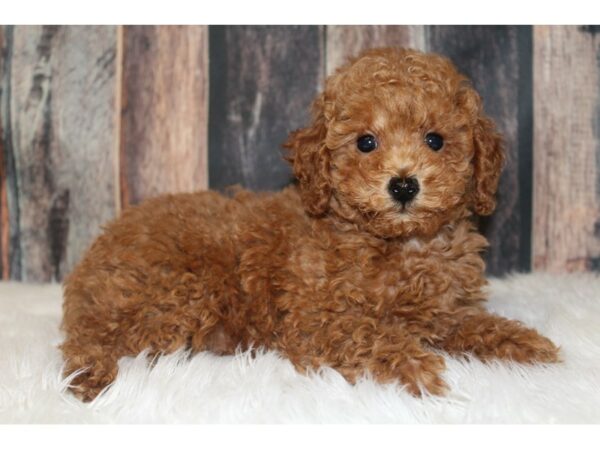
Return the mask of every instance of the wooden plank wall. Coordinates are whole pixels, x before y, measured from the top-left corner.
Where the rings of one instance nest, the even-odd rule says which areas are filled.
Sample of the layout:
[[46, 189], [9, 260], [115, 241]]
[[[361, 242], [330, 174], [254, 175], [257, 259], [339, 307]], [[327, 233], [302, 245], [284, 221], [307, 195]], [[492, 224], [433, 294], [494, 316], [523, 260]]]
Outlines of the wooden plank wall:
[[6, 53], [9, 57], [5, 64], [5, 83], [3, 91], [3, 146], [5, 158], [9, 163], [6, 168], [10, 238], [10, 278], [37, 281], [48, 281], [61, 278], [78, 259], [101, 224], [114, 217], [115, 163], [113, 153], [117, 140], [115, 125], [116, 43], [115, 27], [68, 27], [41, 26], [37, 27], [10, 27], [4, 31], [10, 45]]
[[9, 46], [5, 35], [4, 28], [0, 26], [0, 279], [8, 279], [10, 275], [9, 266], [9, 236], [7, 186], [7, 176], [6, 172], [7, 168], [5, 141], [5, 124], [3, 120], [4, 114], [3, 107], [5, 106], [3, 100], [6, 96], [5, 91], [5, 82], [7, 53]]
[[283, 162], [280, 147], [290, 130], [301, 127], [307, 122], [311, 103], [323, 81], [324, 71], [323, 27], [311, 26], [242, 26], [230, 27], [214, 26], [210, 32], [210, 66], [211, 80], [210, 87], [211, 109], [209, 122], [210, 136], [209, 170], [210, 186], [217, 189], [238, 183], [252, 189], [270, 190], [279, 189], [289, 184], [292, 179], [291, 169]]
[[146, 198], [163, 193], [206, 189], [208, 185], [207, 170], [208, 77], [208, 37], [206, 27], [156, 26], [124, 27], [122, 31], [123, 55], [123, 66], [121, 96], [121, 135], [119, 155], [122, 205], [135, 204]]
[[554, 271], [600, 269], [600, 100], [599, 96], [600, 74], [600, 27], [562, 27], [540, 26], [534, 29], [534, 112], [535, 116], [534, 137], [534, 193], [533, 260], [535, 269]]
[[150, 26], [70, 27], [0, 26], [0, 273], [2, 277], [30, 281], [62, 280], [105, 222], [129, 205], [164, 192], [188, 191], [239, 184], [254, 189], [279, 189], [291, 181], [291, 170], [281, 158], [280, 146], [288, 132], [307, 123], [309, 107], [327, 75], [351, 56], [366, 48], [378, 46], [405, 46], [447, 54], [483, 94], [485, 111], [494, 118], [506, 140], [508, 157], [496, 214], [480, 224], [492, 244], [486, 256], [490, 274], [501, 275], [514, 271], [543, 270], [555, 271], [600, 270], [600, 69], [599, 27], [547, 26]]

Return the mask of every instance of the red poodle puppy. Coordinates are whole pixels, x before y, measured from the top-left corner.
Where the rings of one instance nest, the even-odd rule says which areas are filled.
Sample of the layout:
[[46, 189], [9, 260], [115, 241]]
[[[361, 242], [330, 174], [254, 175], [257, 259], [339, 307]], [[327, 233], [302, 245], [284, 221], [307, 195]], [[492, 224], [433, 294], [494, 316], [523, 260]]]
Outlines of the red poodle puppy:
[[412, 393], [444, 394], [446, 387], [441, 375], [446, 364], [435, 348], [456, 356], [470, 353], [481, 359], [502, 358], [524, 363], [557, 361], [558, 349], [551, 341], [517, 322], [490, 314], [483, 307], [484, 263], [479, 253], [488, 245], [473, 224], [473, 216], [491, 214], [503, 160], [502, 142], [491, 120], [483, 114], [480, 97], [445, 57], [402, 49], [377, 49], [366, 52], [332, 74], [315, 103], [312, 124], [291, 134], [285, 146], [299, 184], [277, 193], [254, 194], [243, 190], [228, 197], [210, 191], [162, 196], [126, 210], [120, 218], [109, 224], [65, 282], [63, 328], [67, 337], [62, 345], [67, 375], [77, 371], [71, 388], [82, 400], [92, 399], [116, 378], [118, 358], [148, 349], [155, 355], [182, 348], [226, 354], [253, 346], [277, 350], [301, 370], [330, 365], [352, 383], [368, 371], [378, 382], [400, 382]]

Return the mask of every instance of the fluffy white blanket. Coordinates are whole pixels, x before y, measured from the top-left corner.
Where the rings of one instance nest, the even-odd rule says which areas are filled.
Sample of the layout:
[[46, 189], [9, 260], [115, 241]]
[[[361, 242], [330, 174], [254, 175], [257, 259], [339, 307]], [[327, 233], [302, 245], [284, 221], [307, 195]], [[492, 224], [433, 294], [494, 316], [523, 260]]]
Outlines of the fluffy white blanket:
[[197, 423], [216, 422], [239, 423], [321, 422], [334, 423], [356, 422], [383, 423], [579, 423], [600, 422], [600, 277], [592, 274], [561, 276], [534, 274], [513, 276], [503, 280], [491, 280], [489, 309], [533, 326], [560, 345], [564, 362], [558, 365], [529, 367], [505, 363], [486, 364], [449, 358], [445, 378], [452, 390], [447, 397], [413, 398], [396, 385], [379, 385], [366, 378], [352, 387], [335, 371], [327, 368], [309, 376], [298, 374], [288, 361], [271, 352], [261, 353], [254, 359], [245, 353], [230, 357], [218, 357], [205, 352], [188, 359], [183, 351], [163, 358], [151, 369], [143, 357], [122, 359], [119, 377], [113, 386], [91, 404], [81, 403], [65, 390], [66, 382], [61, 377], [61, 356], [56, 347], [60, 340], [61, 291], [59, 286], [0, 283], [0, 422], [54, 423], [59, 422], [97, 423]]

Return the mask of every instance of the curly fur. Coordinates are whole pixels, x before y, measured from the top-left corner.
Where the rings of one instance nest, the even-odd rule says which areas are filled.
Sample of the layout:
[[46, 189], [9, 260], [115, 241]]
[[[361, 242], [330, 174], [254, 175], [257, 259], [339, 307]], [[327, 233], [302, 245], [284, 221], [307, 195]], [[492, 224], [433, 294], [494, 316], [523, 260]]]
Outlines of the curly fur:
[[[262, 346], [282, 352], [300, 371], [325, 365], [334, 367], [352, 383], [368, 370], [378, 382], [400, 381], [413, 393], [443, 394], [446, 386], [441, 377], [445, 360], [432, 349], [439, 348], [453, 354], [471, 353], [483, 360], [502, 358], [525, 363], [558, 361], [558, 350], [551, 341], [519, 323], [490, 314], [483, 309], [484, 265], [480, 253], [488, 244], [471, 223], [474, 214], [490, 214], [495, 206], [494, 198], [503, 161], [502, 143], [492, 121], [484, 115], [479, 96], [448, 60], [440, 56], [402, 49], [375, 49], [350, 61], [327, 80], [324, 91], [315, 102], [312, 125], [292, 133], [285, 144], [298, 184], [279, 193], [255, 194], [240, 190], [228, 197], [212, 192], [166, 195], [126, 210], [119, 219], [109, 224], [64, 284], [64, 317], [66, 373], [81, 371], [73, 380], [72, 390], [85, 401], [93, 398], [117, 376], [117, 359], [149, 349], [152, 354], [168, 353], [182, 347], [228, 355], [240, 347]], [[414, 176], [422, 188], [413, 202], [400, 207], [386, 190], [391, 177]], [[356, 139], [367, 132], [377, 136], [380, 146], [370, 154], [357, 151]], [[424, 135], [432, 130], [444, 136], [444, 148], [437, 153], [425, 146]]]

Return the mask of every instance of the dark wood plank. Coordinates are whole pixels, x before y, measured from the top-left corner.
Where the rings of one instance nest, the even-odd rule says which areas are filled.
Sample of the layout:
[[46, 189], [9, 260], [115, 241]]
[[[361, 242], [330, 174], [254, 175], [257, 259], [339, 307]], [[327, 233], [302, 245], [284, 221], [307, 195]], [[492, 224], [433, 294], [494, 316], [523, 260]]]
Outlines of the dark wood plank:
[[21, 279], [21, 250], [19, 238], [19, 210], [17, 180], [15, 165], [15, 152], [13, 146], [13, 138], [11, 114], [11, 92], [12, 88], [11, 77], [11, 65], [13, 52], [14, 32], [15, 26], [3, 26], [3, 41], [2, 51], [3, 67], [3, 74], [0, 84], [2, 92], [0, 99], [0, 123], [2, 128], [1, 147], [3, 158], [3, 171], [2, 214], [2, 246], [3, 276], [12, 279]]
[[534, 137], [534, 231], [533, 248], [535, 269], [556, 272], [590, 270], [600, 270], [600, 37], [597, 27], [553, 26], [535, 26], [534, 31], [534, 78], [535, 82], [534, 101], [535, 120]]
[[123, 206], [163, 193], [206, 189], [208, 185], [207, 163], [208, 81], [208, 32], [206, 26], [125, 26], [123, 32], [123, 66], [121, 144], [121, 197]]
[[500, 181], [498, 196], [498, 207], [491, 217], [482, 219], [481, 226], [491, 245], [486, 257], [488, 272], [495, 275], [501, 275], [514, 270], [529, 271], [531, 266], [531, 132], [532, 114], [531, 59], [531, 28], [514, 26], [430, 26], [428, 30], [427, 46], [429, 50], [448, 56], [464, 74], [471, 78], [475, 87], [483, 97], [485, 110], [494, 119], [506, 142], [507, 163]]
[[369, 48], [390, 46], [405, 47], [423, 50], [425, 46], [425, 27], [420, 25], [396, 26], [373, 25], [365, 26], [346, 26], [336, 25], [326, 27], [327, 57], [326, 70], [327, 74], [332, 74], [336, 68], [344, 64], [349, 57], [357, 56], [360, 52]]
[[116, 63], [117, 59], [116, 26], [81, 27], [77, 26], [16, 26], [14, 30], [10, 52], [10, 144], [14, 162], [14, 173], [10, 174], [18, 187], [14, 205], [9, 205], [11, 217], [17, 217], [16, 227], [17, 241], [10, 244], [19, 250], [11, 256], [21, 258], [13, 264], [20, 270], [10, 275], [25, 281], [41, 281], [60, 280], [79, 258], [100, 229], [100, 225], [115, 216], [117, 139], [116, 128]]
[[0, 279], [9, 279], [9, 221], [8, 210], [6, 157], [5, 156], [6, 151], [4, 143], [5, 141], [3, 100], [6, 95], [5, 81], [6, 77], [6, 62], [8, 54], [8, 48], [5, 35], [8, 28], [7, 26], [0, 26]]
[[310, 26], [210, 26], [210, 58], [209, 179], [211, 188], [221, 188], [238, 183], [253, 189], [279, 189], [291, 181], [291, 170], [283, 160], [281, 146], [290, 131], [305, 125], [309, 118], [310, 106], [322, 83], [324, 74], [324, 27]]

